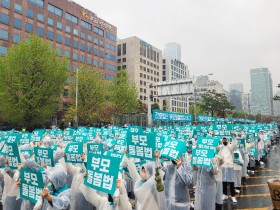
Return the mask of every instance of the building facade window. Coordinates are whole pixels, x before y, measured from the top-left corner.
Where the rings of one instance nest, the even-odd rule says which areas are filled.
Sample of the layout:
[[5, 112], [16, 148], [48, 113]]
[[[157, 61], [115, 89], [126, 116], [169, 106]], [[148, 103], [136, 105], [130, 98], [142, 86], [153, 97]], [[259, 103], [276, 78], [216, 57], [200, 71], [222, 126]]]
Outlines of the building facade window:
[[104, 36], [104, 30], [101, 29], [97, 27], [94, 27], [94, 33], [95, 33], [101, 36]]
[[2, 4], [1, 5], [6, 8], [10, 8], [10, 0], [2, 0]]
[[47, 39], [51, 40], [52, 41], [54, 37], [54, 33], [50, 31], [47, 31]]
[[32, 9], [28, 8], [26, 10], [26, 16], [32, 19], [34, 19], [34, 11]]
[[123, 55], [126, 55], [126, 43], [123, 43], [122, 50]]
[[68, 58], [70, 58], [70, 51], [69, 50], [65, 50], [64, 52], [64, 56]]
[[26, 32], [31, 33], [33, 32], [33, 24], [29, 23], [26, 23], [25, 28]]
[[81, 32], [80, 35], [81, 39], [85, 40], [86, 36], [87, 35], [83, 32]]
[[6, 55], [7, 53], [7, 49], [8, 51], [7, 47], [0, 46], [0, 55]]
[[63, 27], [62, 22], [57, 21], [56, 28], [60, 30], [63, 30]]
[[74, 23], [78, 24], [78, 18], [75, 16], [67, 12], [65, 14], [65, 18], [70, 21]]
[[67, 25], [65, 27], [65, 31], [70, 34], [71, 32], [71, 27]]
[[56, 36], [56, 42], [61, 43], [62, 43], [62, 35], [58, 34]]
[[98, 66], [98, 62], [95, 58], [94, 60], [94, 67], [97, 67]]
[[0, 30], [0, 39], [8, 41], [8, 34], [9, 36], [8, 31], [1, 29]]
[[59, 8], [53, 5], [49, 4], [48, 5], [48, 11], [57, 15], [61, 17], [62, 15], [62, 9]]
[[13, 42], [15, 43], [19, 43], [21, 39], [21, 35], [19, 34], [13, 34]]
[[94, 48], [94, 55], [98, 56], [98, 49]]
[[22, 29], [22, 20], [15, 18], [14, 19], [14, 28], [21, 29]]
[[60, 56], [62, 55], [62, 49], [58, 47], [56, 48], [57, 52], [57, 55]]
[[92, 58], [88, 57], [87, 60], [87, 64], [92, 65]]
[[54, 21], [53, 18], [48, 17], [48, 24], [49, 26], [53, 26], [54, 25]]
[[100, 57], [103, 58], [104, 58], [104, 52], [100, 50]]
[[85, 52], [86, 49], [85, 44], [81, 43], [80, 46], [80, 50], [84, 52]]
[[71, 46], [71, 39], [66, 37], [65, 38], [65, 45], [67, 46]]
[[93, 39], [91, 35], [88, 35], [87, 38], [88, 41], [91, 42], [92, 42]]
[[36, 29], [37, 35], [39, 35], [41, 37], [45, 36], [44, 35], [44, 29], [40, 27], [37, 27], [37, 31]]
[[79, 60], [78, 59], [78, 54], [74, 52], [73, 53], [72, 59], [75, 61]]
[[106, 32], [106, 38], [107, 38], [113, 41], [116, 41], [116, 36], [108, 32]]
[[90, 32], [92, 29], [92, 25], [89, 23], [83, 20], [81, 20], [81, 26], [89, 30]]
[[44, 8], [44, 1], [42, 0], [29, 0], [27, 1], [39, 7]]
[[4, 24], [9, 25], [9, 21], [10, 19], [8, 15], [3, 13], [0, 13], [0, 22]]
[[100, 40], [100, 46], [103, 47], [104, 47], [104, 41], [102, 40]]
[[94, 44], [98, 45], [99, 43], [98, 39], [96, 38], [94, 38]]
[[73, 29], [73, 35], [78, 37], [79, 35], [78, 29]]
[[88, 54], [92, 54], [92, 47], [91, 46], [87, 46], [87, 50]]
[[18, 13], [22, 14], [22, 5], [18, 4], [19, 3], [15, 3], [14, 11]]
[[80, 62], [84, 62], [83, 63], [85, 62], [85, 56], [81, 55], [80, 56]]
[[44, 15], [40, 13], [37, 14], [37, 19], [38, 21], [43, 23], [44, 21]]
[[78, 41], [73, 41], [73, 48], [78, 49]]

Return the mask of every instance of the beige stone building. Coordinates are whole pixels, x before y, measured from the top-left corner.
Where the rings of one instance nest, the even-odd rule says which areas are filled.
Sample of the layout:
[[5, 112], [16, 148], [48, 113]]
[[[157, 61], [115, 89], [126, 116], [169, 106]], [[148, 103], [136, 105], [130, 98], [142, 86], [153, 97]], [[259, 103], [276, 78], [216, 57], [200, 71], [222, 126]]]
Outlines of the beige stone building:
[[[135, 36], [124, 39], [118, 40], [117, 43], [117, 61], [118, 69], [126, 69], [128, 73], [129, 80], [137, 86], [139, 94], [139, 98], [143, 103], [147, 105], [147, 99], [149, 96], [147, 90], [148, 85], [152, 83], [151, 93], [153, 96], [157, 96], [157, 91], [155, 85], [157, 82], [162, 81], [162, 51], [143, 40]], [[153, 97], [153, 101], [150, 103], [158, 103], [162, 109], [162, 100], [155, 97]]]

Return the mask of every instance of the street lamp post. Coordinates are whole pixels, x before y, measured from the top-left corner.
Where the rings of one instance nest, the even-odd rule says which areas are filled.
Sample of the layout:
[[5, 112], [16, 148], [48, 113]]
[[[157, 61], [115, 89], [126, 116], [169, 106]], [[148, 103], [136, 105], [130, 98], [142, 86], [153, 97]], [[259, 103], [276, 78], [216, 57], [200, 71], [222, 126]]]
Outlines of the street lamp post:
[[77, 69], [76, 78], [76, 92], [75, 107], [75, 115], [74, 119], [75, 123], [75, 126], [78, 127], [78, 113], [77, 115], [78, 111], [78, 82], [79, 76], [78, 78], [79, 69]]

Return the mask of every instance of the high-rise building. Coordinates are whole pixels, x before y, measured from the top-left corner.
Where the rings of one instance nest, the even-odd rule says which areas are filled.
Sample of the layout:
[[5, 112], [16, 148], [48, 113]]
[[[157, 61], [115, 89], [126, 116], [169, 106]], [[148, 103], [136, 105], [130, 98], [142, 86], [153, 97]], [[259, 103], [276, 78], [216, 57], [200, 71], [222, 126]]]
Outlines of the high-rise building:
[[[139, 98], [143, 103], [147, 105], [147, 98], [150, 97], [147, 92], [147, 88], [149, 84], [154, 85], [151, 89], [151, 95], [157, 95], [157, 90], [154, 84], [162, 80], [162, 52], [157, 48], [137, 37], [133, 36], [125, 39], [118, 40], [117, 45], [117, 57], [118, 69], [126, 69], [130, 82], [134, 83], [138, 90], [139, 94]], [[162, 108], [162, 100], [154, 97], [152, 103], [158, 103]]]
[[243, 98], [243, 87], [242, 83], [237, 83], [235, 84], [230, 84], [229, 87], [229, 93], [230, 103], [235, 107], [235, 111], [239, 112], [240, 111], [243, 109], [243, 100], [242, 102]]
[[251, 114], [251, 94], [249, 93], [244, 93], [243, 96], [242, 104], [242, 108], [246, 113]]
[[[274, 115], [279, 116], [280, 116], [280, 101], [279, 100], [275, 100], [273, 101], [274, 109]], [[280, 91], [277, 91], [276, 94], [276, 96], [280, 96]]]
[[196, 101], [198, 101], [200, 100], [202, 95], [206, 93], [208, 91], [214, 90], [218, 93], [222, 93], [226, 94], [226, 92], [224, 89], [222, 84], [217, 81], [213, 80], [209, 80], [209, 79], [208, 75], [202, 75], [197, 77], [194, 84], [195, 84], [195, 97]]
[[163, 56], [166, 57], [168, 57], [181, 61], [181, 45], [177, 43], [173, 43], [175, 42], [166, 44], [165, 48], [163, 52]]
[[[51, 46], [56, 49], [58, 55], [67, 57], [69, 60], [68, 66], [70, 74], [70, 79], [75, 73], [80, 64], [87, 64], [93, 67], [99, 68], [104, 78], [109, 80], [114, 78], [117, 70], [116, 55], [116, 44], [117, 28], [104, 20], [100, 19], [96, 14], [72, 1], [68, 0], [0, 0], [0, 55], [5, 55], [13, 43], [17, 43], [26, 38], [31, 34], [36, 34], [44, 39], [49, 41]], [[67, 84], [64, 91], [63, 106], [64, 110], [67, 106], [69, 101]]]
[[268, 69], [269, 68], [255, 68], [257, 69], [252, 69], [250, 70], [251, 78], [251, 104], [252, 114], [271, 115], [273, 114], [273, 108], [272, 104], [273, 104], [272, 100], [273, 96], [272, 83], [271, 75]]
[[[165, 81], [171, 81], [178, 80], [189, 79], [189, 70], [187, 65], [176, 59], [174, 59], [170, 57], [164, 57], [163, 60], [163, 68], [162, 76], [163, 76], [162, 80]], [[184, 96], [180, 97], [176, 97], [168, 98], [165, 100], [166, 106], [168, 111], [186, 113], [188, 112], [188, 98]]]
[[243, 91], [243, 84], [241, 83], [234, 83], [236, 84], [231, 84], [229, 85], [229, 89], [230, 91], [233, 90], [239, 91], [241, 94]]

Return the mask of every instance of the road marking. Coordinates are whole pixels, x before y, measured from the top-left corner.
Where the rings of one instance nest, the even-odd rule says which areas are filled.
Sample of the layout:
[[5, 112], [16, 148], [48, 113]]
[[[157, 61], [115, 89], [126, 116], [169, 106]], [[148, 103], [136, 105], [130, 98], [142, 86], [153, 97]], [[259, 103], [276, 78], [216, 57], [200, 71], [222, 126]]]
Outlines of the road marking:
[[240, 186], [243, 188], [250, 187], [254, 187], [265, 186], [269, 186], [266, 184], [251, 184], [244, 186], [245, 185]]
[[270, 196], [270, 193], [266, 193], [268, 194], [251, 194], [241, 195], [235, 196], [238, 198], [254, 197], [265, 197]]
[[239, 210], [269, 210], [273, 207], [271, 205], [270, 207], [258, 208], [250, 208], [240, 209], [236, 209]]
[[247, 179], [256, 178], [271, 178], [276, 176], [249, 176], [251, 177], [247, 177]]

